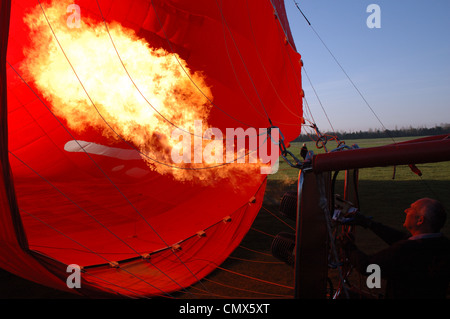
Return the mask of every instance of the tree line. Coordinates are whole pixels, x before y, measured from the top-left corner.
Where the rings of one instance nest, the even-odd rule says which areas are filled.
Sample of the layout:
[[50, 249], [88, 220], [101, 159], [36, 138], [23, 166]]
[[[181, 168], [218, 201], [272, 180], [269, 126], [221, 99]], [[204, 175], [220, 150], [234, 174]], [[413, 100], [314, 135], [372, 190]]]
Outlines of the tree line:
[[[407, 128], [396, 129], [392, 130], [369, 129], [366, 131], [358, 130], [360, 131], [348, 132], [343, 131], [335, 132], [331, 132], [321, 133], [323, 134], [337, 137], [339, 140], [360, 139], [372, 139], [376, 138], [397, 137], [432, 136], [446, 134], [450, 134], [450, 124], [441, 124], [431, 128], [421, 127], [415, 128], [411, 126]], [[302, 133], [294, 142], [305, 142], [317, 139], [317, 136], [313, 136]]]

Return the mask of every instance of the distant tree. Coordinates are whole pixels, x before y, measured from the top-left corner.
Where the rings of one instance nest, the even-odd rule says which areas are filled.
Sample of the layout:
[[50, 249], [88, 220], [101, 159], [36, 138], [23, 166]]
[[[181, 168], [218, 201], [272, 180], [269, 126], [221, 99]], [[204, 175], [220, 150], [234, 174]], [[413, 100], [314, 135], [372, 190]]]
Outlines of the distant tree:
[[[322, 135], [335, 136], [340, 140], [357, 139], [384, 138], [385, 137], [403, 137], [426, 136], [433, 136], [437, 135], [450, 134], [450, 123], [442, 123], [431, 128], [421, 127], [415, 128], [411, 126], [404, 128], [398, 129], [396, 125], [394, 130], [386, 130], [374, 129], [370, 128], [366, 131], [360, 131], [350, 132], [340, 131], [336, 133], [330, 132], [326, 132]], [[317, 140], [317, 136], [310, 135], [303, 133], [293, 141], [295, 142], [306, 142], [311, 140], [315, 141]]]

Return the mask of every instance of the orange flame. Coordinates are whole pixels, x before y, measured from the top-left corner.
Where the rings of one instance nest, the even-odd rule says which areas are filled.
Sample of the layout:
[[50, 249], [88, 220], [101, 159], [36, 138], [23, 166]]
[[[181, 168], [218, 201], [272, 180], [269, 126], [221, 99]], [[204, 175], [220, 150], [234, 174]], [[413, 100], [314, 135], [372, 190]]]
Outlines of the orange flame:
[[[161, 49], [151, 48], [147, 42], [136, 35], [133, 30], [126, 28], [115, 22], [107, 26], [102, 22], [98, 23], [85, 17], [81, 18], [79, 27], [69, 28], [67, 21], [67, 5], [55, 0], [49, 7], [37, 6], [23, 19], [30, 29], [31, 39], [31, 46], [25, 49], [26, 58], [21, 68], [27, 80], [32, 80], [44, 97], [49, 101], [54, 114], [66, 120], [69, 128], [77, 132], [82, 132], [87, 127], [92, 127], [100, 130], [104, 136], [116, 140], [123, 139], [137, 148], [148, 165], [162, 174], [170, 173], [179, 181], [197, 180], [210, 182], [214, 179], [229, 178], [237, 173], [254, 174], [259, 172], [248, 168], [260, 168], [259, 164], [241, 164], [224, 165], [214, 169], [200, 169], [213, 164], [197, 163], [182, 163], [174, 164], [171, 158], [171, 151], [180, 141], [171, 139], [171, 133], [177, 127], [189, 132], [194, 132], [195, 121], [202, 121], [205, 130], [209, 127], [208, 120], [212, 98], [211, 90], [201, 72], [191, 72], [186, 62], [178, 56]], [[169, 164], [163, 166], [157, 162]]]

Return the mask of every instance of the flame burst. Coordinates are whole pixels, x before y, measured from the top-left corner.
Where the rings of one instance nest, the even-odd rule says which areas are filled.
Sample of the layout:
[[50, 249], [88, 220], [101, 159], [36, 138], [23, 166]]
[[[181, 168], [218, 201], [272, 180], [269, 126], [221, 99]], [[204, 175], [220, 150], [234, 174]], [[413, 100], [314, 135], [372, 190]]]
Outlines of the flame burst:
[[[177, 127], [190, 132], [194, 132], [194, 122], [201, 120], [206, 130], [212, 99], [211, 91], [201, 73], [191, 72], [187, 64], [178, 56], [161, 49], [151, 48], [147, 42], [136, 35], [133, 30], [125, 28], [118, 23], [104, 24], [82, 17], [78, 28], [69, 28], [67, 22], [67, 4], [55, 1], [48, 7], [37, 6], [23, 19], [30, 29], [31, 39], [31, 46], [25, 49], [26, 58], [21, 68], [26, 79], [32, 81], [50, 104], [52, 110], [57, 116], [65, 119], [70, 129], [80, 133], [88, 127], [99, 129], [104, 136], [114, 140], [124, 140], [138, 149], [151, 169], [157, 170], [161, 174], [171, 173], [175, 179], [182, 181], [193, 180], [208, 182], [238, 175], [259, 173], [248, 168], [260, 168], [259, 164], [229, 164], [213, 169], [200, 169], [206, 166], [217, 166], [203, 163], [184, 163], [172, 164], [171, 151], [178, 141], [171, 140], [171, 133]], [[198, 170], [179, 168], [199, 168]]]

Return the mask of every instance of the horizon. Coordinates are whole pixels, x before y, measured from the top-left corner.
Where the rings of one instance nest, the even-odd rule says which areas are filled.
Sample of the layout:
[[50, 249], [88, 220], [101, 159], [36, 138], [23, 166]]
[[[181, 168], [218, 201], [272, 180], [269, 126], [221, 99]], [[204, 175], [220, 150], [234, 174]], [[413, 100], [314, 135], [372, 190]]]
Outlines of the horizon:
[[[297, 51], [301, 54], [304, 65], [302, 74], [305, 97], [315, 121], [321, 131], [366, 130], [370, 128], [391, 129], [398, 127], [420, 126], [431, 127], [450, 121], [448, 109], [450, 98], [450, 67], [448, 60], [450, 56], [450, 42], [445, 34], [450, 28], [450, 19], [446, 16], [450, 10], [450, 2], [427, 2], [423, 0], [390, 2], [386, 0], [357, 2], [351, 1], [339, 2], [328, 0], [315, 1], [309, 0], [286, 0], [285, 5], [291, 29]], [[367, 12], [369, 4], [377, 4], [380, 9], [380, 28], [369, 28], [367, 21], [373, 12]], [[304, 116], [311, 120], [307, 105], [304, 100]], [[296, 7], [296, 1], [311, 25], [309, 25]], [[353, 87], [346, 75], [347, 74], [358, 90]]]
[[[390, 131], [404, 131], [413, 129], [414, 130], [431, 130], [439, 128], [441, 128], [445, 129], [450, 128], [450, 123], [441, 123], [439, 124], [427, 126], [423, 125], [413, 126], [412, 125], [408, 126], [396, 127], [389, 129], [386, 130]], [[352, 130], [348, 130], [344, 129], [340, 130], [336, 130], [335, 133], [344, 133], [365, 132], [381, 132], [381, 133], [385, 131], [384, 128], [380, 127], [368, 127], [368, 128]], [[324, 131], [324, 132], [328, 133], [332, 133], [329, 131]], [[305, 134], [307, 133], [301, 132], [301, 134]]]
[[[428, 127], [422, 126], [413, 127], [413, 126], [390, 129], [386, 131], [381, 128], [369, 128], [362, 130], [358, 129], [354, 130], [338, 130], [334, 132], [328, 131], [323, 131], [320, 133], [328, 135], [333, 134], [339, 135], [354, 134], [363, 134], [367, 133], [374, 134], [379, 134], [379, 135], [395, 132], [405, 132], [405, 136], [420, 136], [415, 134], [411, 134], [410, 130], [416, 131], [427, 130], [431, 131], [441, 129], [445, 131], [450, 129], [450, 123], [441, 123], [441, 124], [433, 126]], [[311, 135], [310, 133], [306, 133], [302, 131], [297, 138]], [[430, 136], [435, 135], [440, 135], [438, 134], [429, 134]], [[385, 138], [391, 138], [387, 134]]]

